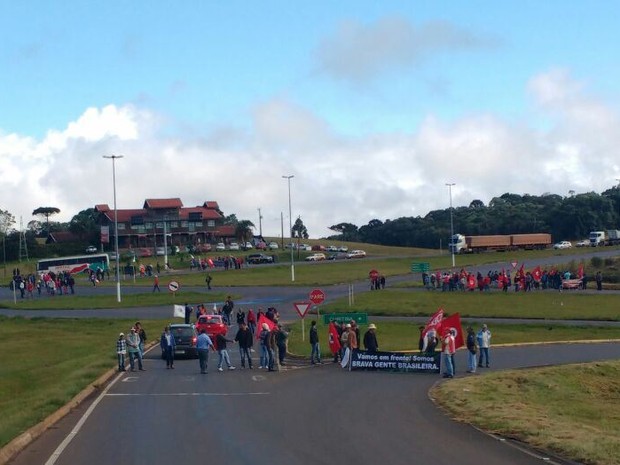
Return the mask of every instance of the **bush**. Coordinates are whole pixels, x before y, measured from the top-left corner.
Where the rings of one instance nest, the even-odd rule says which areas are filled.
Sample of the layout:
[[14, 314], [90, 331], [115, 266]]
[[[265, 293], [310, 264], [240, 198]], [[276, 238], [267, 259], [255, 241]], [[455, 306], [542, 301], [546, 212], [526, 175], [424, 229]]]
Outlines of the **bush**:
[[590, 261], [593, 268], [601, 268], [603, 265], [603, 259], [599, 257], [595, 256], [596, 257], [592, 257]]

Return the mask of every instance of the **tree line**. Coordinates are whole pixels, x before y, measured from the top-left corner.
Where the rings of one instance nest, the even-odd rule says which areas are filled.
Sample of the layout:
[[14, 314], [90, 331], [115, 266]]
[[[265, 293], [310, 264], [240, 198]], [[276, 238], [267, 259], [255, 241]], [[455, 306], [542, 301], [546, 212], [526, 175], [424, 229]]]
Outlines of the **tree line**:
[[[547, 193], [539, 196], [507, 193], [492, 199], [487, 206], [481, 200], [474, 200], [467, 206], [455, 207], [452, 212], [455, 233], [468, 235], [510, 234], [543, 232], [551, 234], [554, 241], [586, 239], [592, 230], [620, 229], [620, 188], [616, 185], [600, 194], [591, 192], [563, 197], [559, 195]], [[362, 242], [383, 245], [431, 248], [447, 247], [450, 235], [450, 208], [431, 211], [423, 217], [403, 217], [392, 220], [373, 219], [367, 224], [360, 227], [350, 223], [339, 223], [328, 228], [339, 234], [328, 237], [333, 240]]]

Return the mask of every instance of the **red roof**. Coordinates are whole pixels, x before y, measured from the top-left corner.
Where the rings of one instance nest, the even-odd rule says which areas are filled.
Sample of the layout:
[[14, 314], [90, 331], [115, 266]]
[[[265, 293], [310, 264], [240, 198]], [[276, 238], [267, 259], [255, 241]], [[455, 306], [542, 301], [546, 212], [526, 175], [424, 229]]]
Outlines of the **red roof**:
[[178, 198], [171, 198], [169, 199], [146, 199], [144, 203], [143, 208], [148, 209], [174, 209], [183, 207], [182, 201]]
[[100, 205], [95, 205], [95, 211], [100, 212], [106, 212], [110, 210], [110, 207], [106, 204], [98, 204]]

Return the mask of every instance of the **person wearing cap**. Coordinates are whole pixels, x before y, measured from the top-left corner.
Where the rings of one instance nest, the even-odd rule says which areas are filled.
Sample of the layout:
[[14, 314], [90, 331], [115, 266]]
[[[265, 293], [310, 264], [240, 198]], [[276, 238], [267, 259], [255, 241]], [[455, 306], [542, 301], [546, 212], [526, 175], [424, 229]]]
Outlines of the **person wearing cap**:
[[473, 328], [470, 325], [467, 329], [467, 333], [466, 346], [468, 351], [467, 356], [467, 360], [468, 366], [467, 373], [476, 373], [476, 359], [477, 349], [476, 336]]
[[118, 338], [116, 343], [118, 363], [118, 371], [121, 372], [126, 371], [125, 366], [125, 356], [127, 352], [127, 347], [124, 333], [121, 332]]
[[445, 369], [443, 375], [444, 378], [454, 378], [454, 373], [453, 356], [456, 351], [455, 344], [455, 339], [453, 335], [451, 330], [446, 331], [442, 340], [442, 352], [444, 364]]
[[347, 329], [348, 333], [347, 338], [347, 347], [352, 351], [358, 349], [358, 339], [357, 334], [360, 330], [356, 327], [353, 327], [353, 323], [349, 324], [347, 324]]
[[359, 327], [356, 322], [353, 318], [350, 322], [351, 327], [355, 334], [356, 340], [356, 347], [354, 348], [358, 348], [362, 341]]
[[480, 355], [478, 361], [478, 367], [483, 367], [483, 358], [488, 369], [490, 364], [489, 357], [489, 351], [491, 340], [491, 333], [486, 324], [483, 324], [481, 329], [477, 334], [477, 339], [478, 345], [480, 349]]
[[377, 352], [379, 348], [377, 339], [376, 334], [376, 328], [375, 324], [371, 323], [368, 327], [367, 331], [365, 332], [363, 342], [364, 346], [367, 351], [372, 353]]

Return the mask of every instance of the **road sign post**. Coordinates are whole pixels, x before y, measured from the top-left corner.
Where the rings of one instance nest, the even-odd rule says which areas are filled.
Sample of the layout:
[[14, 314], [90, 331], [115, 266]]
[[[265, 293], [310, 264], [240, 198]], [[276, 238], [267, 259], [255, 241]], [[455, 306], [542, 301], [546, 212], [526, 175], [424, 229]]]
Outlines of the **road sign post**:
[[173, 293], [173, 297], [177, 296], [176, 295], [176, 292], [179, 290], [180, 286], [178, 282], [176, 281], [171, 281], [170, 283], [169, 281], [168, 287], [169, 291]]
[[302, 329], [302, 341], [305, 341], [305, 331], [304, 318], [307, 312], [311, 305], [311, 303], [309, 302], [296, 302], [293, 304], [300, 317], [301, 317]]

